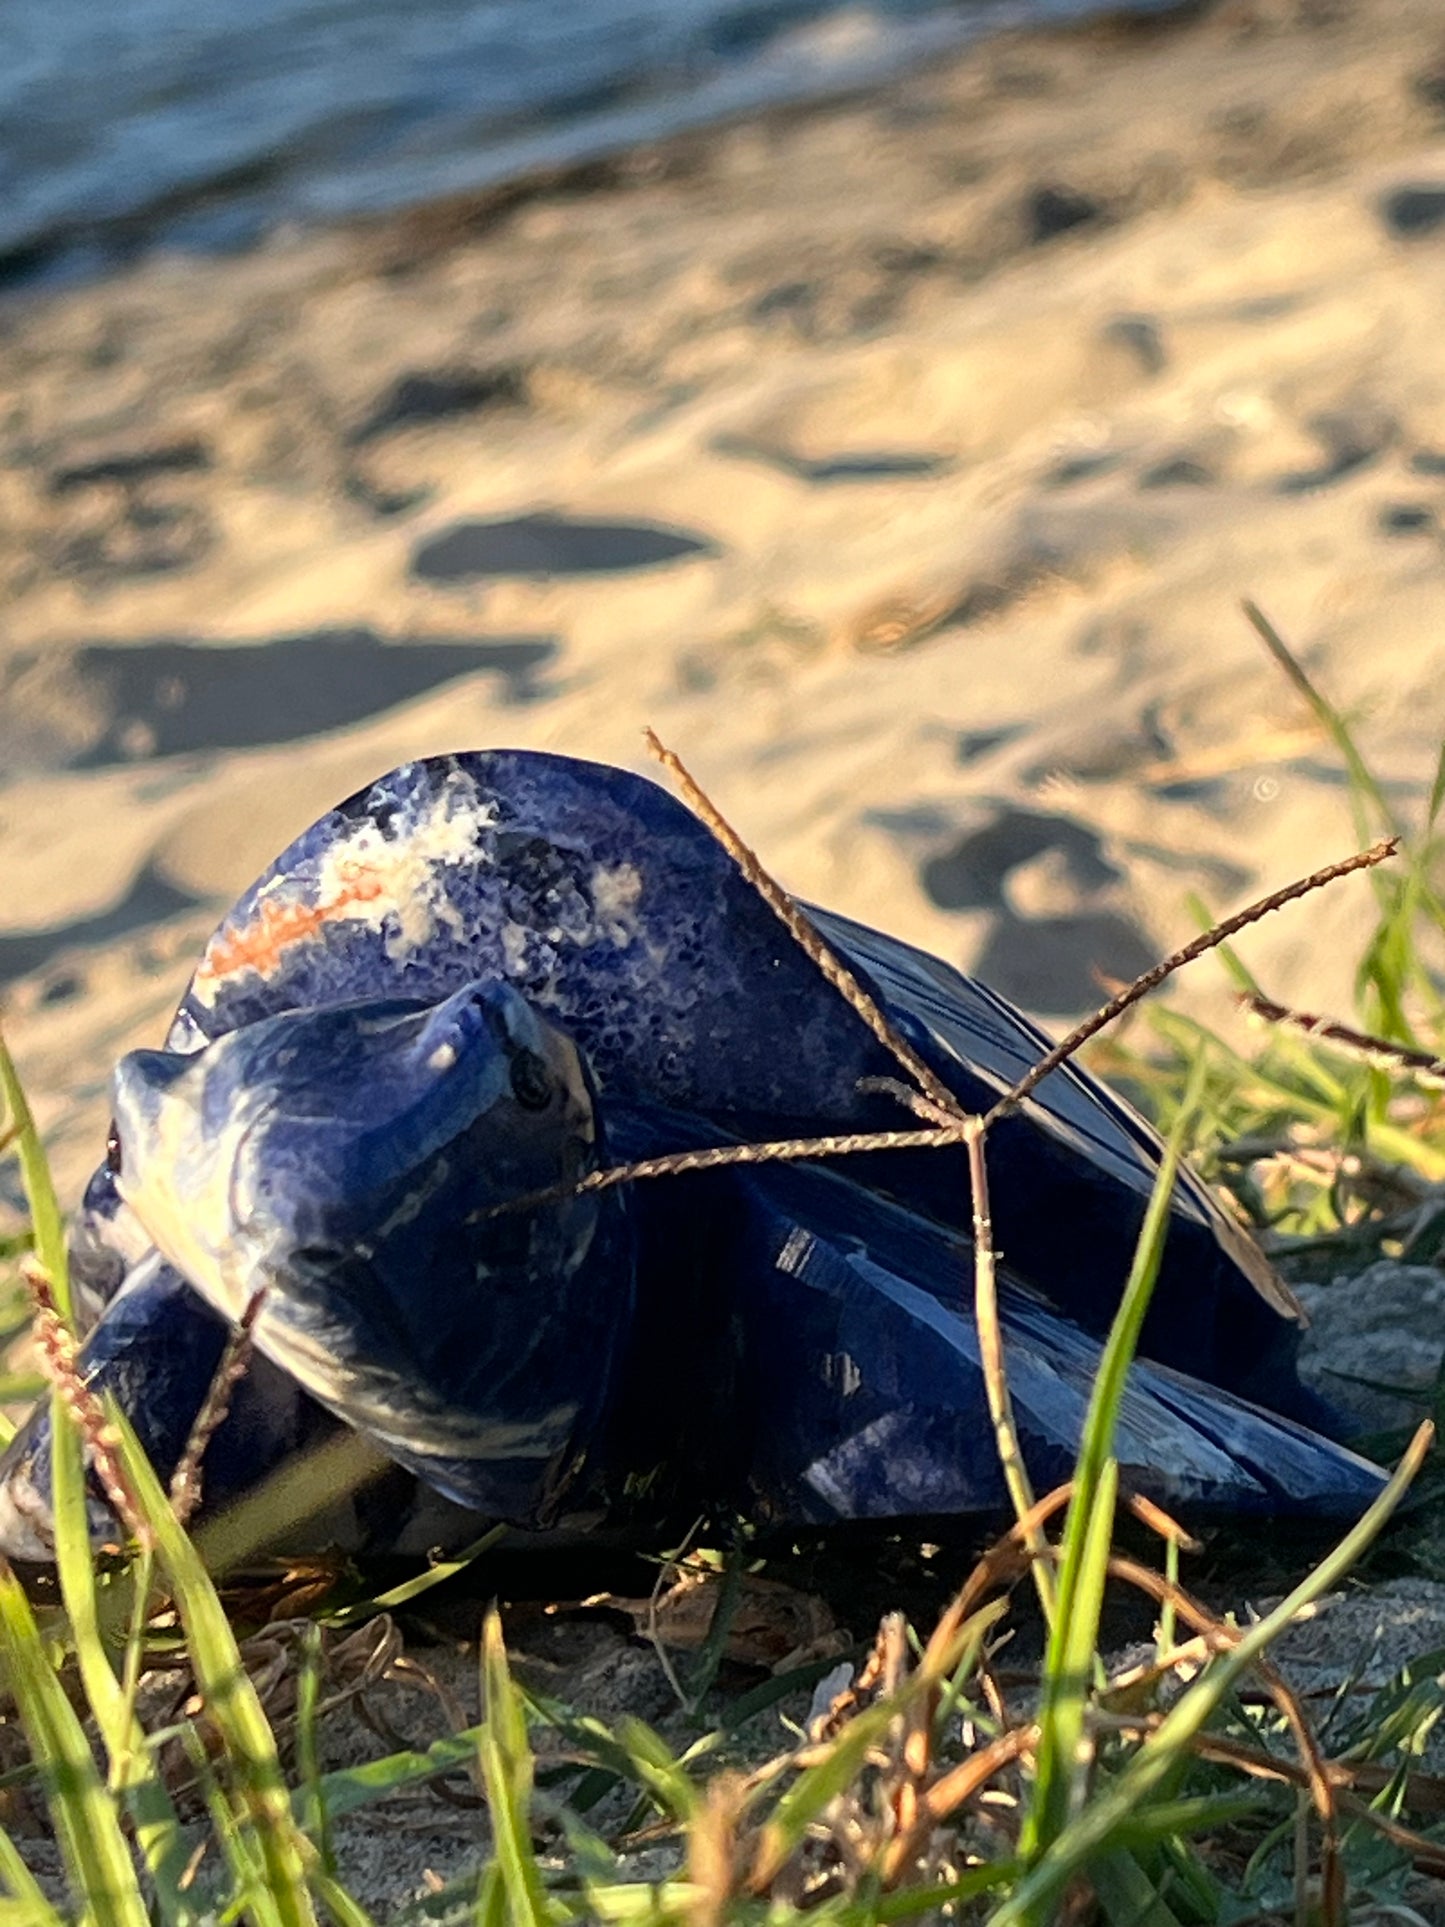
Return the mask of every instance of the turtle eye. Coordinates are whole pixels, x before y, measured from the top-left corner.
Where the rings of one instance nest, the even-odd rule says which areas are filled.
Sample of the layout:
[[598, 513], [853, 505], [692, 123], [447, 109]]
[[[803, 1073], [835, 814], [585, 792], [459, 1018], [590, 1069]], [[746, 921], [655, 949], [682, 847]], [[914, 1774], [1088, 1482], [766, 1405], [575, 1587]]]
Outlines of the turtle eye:
[[526, 1110], [537, 1111], [545, 1109], [551, 1101], [553, 1090], [552, 1080], [543, 1059], [532, 1051], [521, 1049], [513, 1054], [510, 1064], [510, 1076], [513, 1093], [518, 1103]]
[[105, 1168], [111, 1175], [118, 1176], [122, 1174], [122, 1156], [121, 1143], [116, 1125], [112, 1122], [109, 1128], [106, 1145], [105, 1160]]

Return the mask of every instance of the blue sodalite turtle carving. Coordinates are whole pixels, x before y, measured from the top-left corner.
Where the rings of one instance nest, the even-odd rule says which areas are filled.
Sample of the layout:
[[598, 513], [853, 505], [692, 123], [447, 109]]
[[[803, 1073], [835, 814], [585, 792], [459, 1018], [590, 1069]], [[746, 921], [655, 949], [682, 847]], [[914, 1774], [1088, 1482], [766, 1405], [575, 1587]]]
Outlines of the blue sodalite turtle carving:
[[[402, 766], [319, 820], [241, 898], [211, 938], [161, 1051], [132, 1053], [116, 1072], [113, 1152], [90, 1186], [74, 1239], [77, 1278], [100, 1309], [84, 1353], [94, 1381], [115, 1391], [163, 1472], [177, 1461], [233, 1321], [263, 1288], [254, 1365], [206, 1458], [207, 1503], [218, 1506], [338, 1419], [366, 1433], [424, 1489], [467, 1511], [541, 1530], [601, 1518], [651, 1531], [704, 1511], [742, 1513], [765, 1525], [996, 1512], [1003, 1500], [971, 1312], [970, 1204], [961, 1152], [909, 1150], [825, 1163], [732, 1167], [496, 1209], [618, 1162], [706, 1144], [905, 1126], [913, 1121], [879, 1082], [898, 1068], [689, 811], [653, 783], [618, 769], [536, 752], [465, 753]], [[1379, 1491], [1379, 1470], [1307, 1428], [1325, 1417], [1294, 1376], [1295, 1307], [1260, 1255], [1194, 1179], [1179, 1183], [1160, 1283], [1124, 1404], [1117, 1446], [1125, 1481], [1172, 1504], [1248, 1512], [1351, 1513]], [[1061, 1068], [991, 1132], [988, 1149], [1008, 1371], [1025, 1453], [1041, 1488], [1068, 1474], [1102, 1333], [1120, 1292], [1157, 1163], [1158, 1140], [1129, 1108], [1074, 1067]], [[984, 1108], [1042, 1055], [1047, 1041], [1001, 999], [929, 956], [843, 918], [817, 912], [820, 929], [939, 1076], [969, 1108]], [[49, 1555], [48, 1417], [39, 1412], [0, 1463], [0, 1547], [21, 1558]], [[378, 1520], [352, 1517], [357, 1541], [395, 1545], [402, 1519], [392, 1495]], [[115, 1530], [97, 1497], [95, 1532]]]

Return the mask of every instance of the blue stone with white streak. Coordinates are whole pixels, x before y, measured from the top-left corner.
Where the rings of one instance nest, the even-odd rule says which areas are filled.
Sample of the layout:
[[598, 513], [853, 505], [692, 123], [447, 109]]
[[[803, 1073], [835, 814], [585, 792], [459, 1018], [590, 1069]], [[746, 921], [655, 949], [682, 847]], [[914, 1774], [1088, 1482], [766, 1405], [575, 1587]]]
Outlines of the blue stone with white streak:
[[[240, 898], [209, 943], [161, 1051], [132, 1053], [116, 1072], [116, 1152], [92, 1181], [74, 1236], [77, 1277], [99, 1312], [84, 1351], [94, 1381], [113, 1390], [167, 1473], [204, 1398], [227, 1328], [254, 1303], [258, 1362], [206, 1456], [206, 1503], [218, 1508], [337, 1421], [357, 1428], [474, 1531], [473, 1513], [543, 1531], [603, 1518], [645, 1535], [710, 1512], [778, 1526], [999, 1511], [1004, 1501], [972, 1313], [971, 1200], [961, 1151], [909, 1150], [807, 1164], [730, 1167], [578, 1194], [586, 1173], [638, 1157], [749, 1139], [908, 1128], [916, 1121], [878, 1081], [900, 1076], [893, 1059], [786, 932], [703, 824], [657, 785], [615, 768], [532, 752], [467, 753], [402, 766], [318, 821]], [[1261, 1254], [1187, 1173], [1176, 1190], [1163, 1267], [1121, 1413], [1117, 1449], [1125, 1484], [1186, 1511], [1351, 1515], [1377, 1495], [1381, 1473], [1316, 1430], [1330, 1418], [1294, 1376], [1298, 1313]], [[1040, 1488], [1069, 1473], [1102, 1335], [1117, 1304], [1160, 1155], [1155, 1135], [1121, 1100], [1069, 1065], [991, 1129], [987, 1145], [1005, 1353], [1024, 1454]], [[854, 922], [815, 911], [825, 938], [964, 1105], [983, 1110], [1043, 1054], [1048, 1041], [1004, 1001], [936, 959]], [[49, 1557], [48, 1415], [40, 1412], [0, 1460], [0, 1548], [22, 1559]], [[401, 1542], [401, 1520], [354, 1532], [367, 1550]], [[97, 1494], [95, 1532], [114, 1533]]]

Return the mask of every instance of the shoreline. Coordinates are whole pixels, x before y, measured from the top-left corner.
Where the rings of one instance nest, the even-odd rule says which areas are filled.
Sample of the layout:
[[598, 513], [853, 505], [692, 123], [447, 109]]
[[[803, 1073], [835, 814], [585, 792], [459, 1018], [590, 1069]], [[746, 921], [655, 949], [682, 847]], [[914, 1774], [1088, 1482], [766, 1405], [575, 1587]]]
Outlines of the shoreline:
[[[1224, 912], [1351, 847], [1350, 813], [1328, 748], [1251, 638], [1237, 604], [1253, 594], [1294, 640], [1408, 806], [1426, 794], [1445, 720], [1445, 385], [1436, 344], [1445, 290], [1445, 46], [1426, 0], [1380, 0], [1367, 17], [1320, 0], [1228, 0], [1171, 17], [1010, 32], [846, 101], [789, 106], [544, 183], [291, 236], [235, 257], [158, 256], [106, 281], [15, 297], [0, 307], [0, 760], [0, 1002], [69, 1191], [94, 1161], [114, 1057], [157, 1036], [210, 926], [234, 894], [320, 810], [405, 757], [489, 743], [560, 749], [646, 768], [642, 725], [656, 726], [788, 886], [969, 967], [1056, 1027], [1191, 932], [1190, 892]], [[1371, 903], [1367, 884], [1259, 929], [1246, 953], [1272, 996], [1343, 1014]], [[1226, 987], [1203, 971], [1171, 993], [1179, 1007], [1234, 1025]]]
[[[244, 209], [248, 185], [262, 184], [271, 165], [284, 177], [291, 169], [284, 149], [269, 162], [241, 163], [209, 180], [179, 180], [138, 207], [99, 219], [78, 213], [0, 243], [0, 302], [33, 293], [43, 296], [95, 283], [175, 252], [205, 261], [268, 247], [281, 232], [312, 238], [323, 231], [397, 225], [442, 209], [470, 224], [478, 213], [500, 213], [537, 199], [593, 190], [604, 178], [615, 187], [650, 169], [667, 170], [673, 149], [709, 141], [734, 128], [845, 109], [1002, 34], [1064, 34], [1115, 29], [1149, 31], [1199, 16], [1212, 0], [1132, 0], [1067, 0], [1080, 10], [1069, 18], [1026, 23], [938, 15], [884, 23], [875, 16], [828, 15], [781, 33], [781, 72], [721, 69], [692, 91], [614, 108], [568, 126], [539, 119], [534, 128], [501, 141], [478, 137], [476, 178], [466, 186], [421, 190], [367, 205], [364, 171], [357, 169], [353, 203], [326, 214], [305, 211], [305, 176], [296, 183], [301, 205], [295, 212]], [[794, 68], [814, 67], [812, 80], [788, 73], [790, 56]], [[907, 42], [904, 52], [888, 51], [895, 38]]]

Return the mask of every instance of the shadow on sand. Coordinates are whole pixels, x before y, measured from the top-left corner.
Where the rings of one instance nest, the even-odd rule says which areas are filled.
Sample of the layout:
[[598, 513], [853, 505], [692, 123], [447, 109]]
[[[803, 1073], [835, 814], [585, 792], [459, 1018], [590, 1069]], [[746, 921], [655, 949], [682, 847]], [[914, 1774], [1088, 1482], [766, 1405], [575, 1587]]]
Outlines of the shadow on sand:
[[137, 646], [94, 644], [76, 651], [72, 668], [89, 690], [100, 692], [102, 712], [109, 718], [101, 738], [73, 759], [71, 767], [92, 768], [156, 757], [284, 743], [354, 724], [450, 682], [488, 671], [500, 677], [504, 702], [525, 704], [546, 693], [539, 674], [558, 656], [558, 643], [547, 637], [502, 637], [476, 641], [385, 641], [368, 629], [326, 631], [254, 645], [210, 645], [163, 639]]
[[541, 514], [501, 520], [460, 522], [416, 548], [410, 569], [417, 580], [438, 584], [511, 576], [534, 578], [628, 573], [717, 552], [715, 543], [701, 534], [650, 522], [614, 522]]

